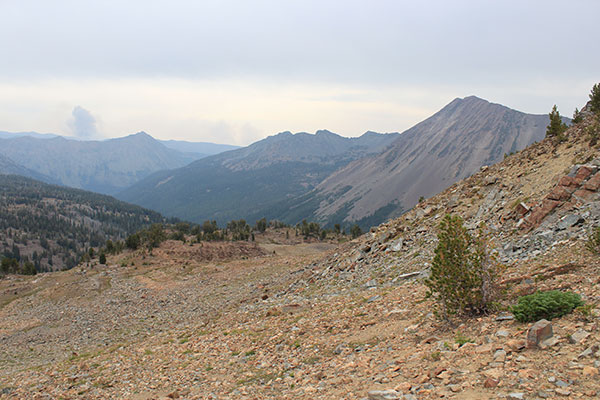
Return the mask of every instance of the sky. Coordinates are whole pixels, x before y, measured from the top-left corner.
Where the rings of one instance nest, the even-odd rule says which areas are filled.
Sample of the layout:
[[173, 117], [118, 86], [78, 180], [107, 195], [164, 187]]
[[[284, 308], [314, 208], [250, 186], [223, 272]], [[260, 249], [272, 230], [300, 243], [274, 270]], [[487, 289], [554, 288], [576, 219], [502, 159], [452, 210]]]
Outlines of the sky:
[[49, 132], [88, 139], [119, 137], [143, 130], [157, 138], [245, 145], [282, 131], [305, 132], [327, 129], [343, 136], [358, 136], [367, 131], [402, 132], [436, 112], [455, 98], [473, 95], [528, 113], [547, 114], [555, 103], [562, 115], [571, 116], [575, 107], [584, 105], [592, 85], [600, 81], [600, 56], [597, 27], [600, 4], [598, 0], [542, 1], [481, 0], [465, 1], [345, 0], [341, 1], [156, 0], [0, 0], [0, 130]]

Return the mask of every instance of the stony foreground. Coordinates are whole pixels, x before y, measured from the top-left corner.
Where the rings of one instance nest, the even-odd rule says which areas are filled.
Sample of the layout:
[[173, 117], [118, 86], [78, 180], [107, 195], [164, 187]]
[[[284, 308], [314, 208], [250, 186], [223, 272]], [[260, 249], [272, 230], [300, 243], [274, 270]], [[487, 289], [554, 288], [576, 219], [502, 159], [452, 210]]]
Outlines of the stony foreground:
[[[425, 299], [425, 287], [417, 280], [405, 278], [393, 286], [370, 283], [362, 287], [343, 289], [336, 293], [319, 290], [289, 290], [299, 262], [307, 263], [311, 256], [289, 255], [256, 257], [200, 266], [187, 273], [171, 255], [172, 266], [156, 269], [149, 265], [135, 270], [114, 265], [92, 275], [110, 277], [111, 286], [78, 291], [85, 280], [55, 282], [81, 295], [67, 299], [54, 295], [57, 289], [51, 286], [13, 301], [2, 308], [2, 340], [3, 364], [1, 398], [23, 398], [150, 399], [163, 398], [218, 399], [311, 399], [476, 398], [551, 398], [557, 396], [593, 398], [599, 393], [600, 336], [597, 316], [575, 314], [553, 321], [553, 338], [544, 349], [524, 347], [528, 325], [505, 319], [506, 313], [500, 312], [451, 327], [436, 320], [431, 313], [431, 303]], [[600, 262], [575, 243], [557, 248], [554, 255], [524, 265], [513, 289], [520, 292], [561, 287], [579, 292], [589, 303], [600, 300], [599, 282]], [[63, 335], [48, 321], [64, 311], [70, 316]], [[559, 261], [567, 255], [575, 267], [548, 266], [548, 259]], [[28, 326], [22, 325], [35, 312], [46, 312]], [[7, 348], [17, 340], [21, 340], [18, 351]], [[6, 326], [9, 319], [19, 325]]]

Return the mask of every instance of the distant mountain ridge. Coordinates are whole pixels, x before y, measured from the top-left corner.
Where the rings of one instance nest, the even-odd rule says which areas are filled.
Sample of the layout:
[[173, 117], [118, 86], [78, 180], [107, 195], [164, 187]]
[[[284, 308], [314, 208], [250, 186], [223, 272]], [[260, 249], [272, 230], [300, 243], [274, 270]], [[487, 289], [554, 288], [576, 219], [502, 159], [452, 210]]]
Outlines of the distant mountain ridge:
[[[220, 153], [226, 151], [233, 150], [239, 148], [240, 146], [225, 144], [220, 144], [208, 142], [201, 142], [177, 140], [162, 140], [156, 139], [162, 144], [171, 149], [179, 151], [183, 153], [190, 153], [201, 156], [199, 158]], [[62, 137], [68, 140], [87, 141], [93, 141], [88, 139], [83, 139], [70, 136], [66, 136], [52, 133], [40, 133], [31, 131], [27, 132], [14, 132], [0, 131], [0, 139], [9, 139], [28, 136], [39, 139], [50, 139], [60, 137]], [[100, 139], [96, 139], [99, 141], [104, 141]]]
[[31, 131], [29, 132], [14, 132], [0, 131], [0, 139], [8, 139], [20, 137], [28, 136], [41, 139], [49, 139], [61, 136], [56, 134], [50, 133], [40, 133]]
[[313, 134], [284, 132], [266, 138], [247, 147], [204, 158], [177, 170], [159, 172], [118, 194], [117, 198], [157, 210], [163, 210], [168, 216], [176, 216], [196, 222], [201, 222], [206, 219], [215, 219], [221, 223], [234, 219], [244, 218], [250, 221], [263, 217], [276, 218], [279, 212], [272, 207], [283, 201], [306, 193], [334, 171], [352, 161], [371, 154], [379, 153], [398, 137], [397, 133], [385, 134], [367, 133], [358, 138], [346, 138], [325, 130]]
[[343, 137], [327, 130], [318, 130], [314, 135], [304, 132], [293, 134], [289, 131], [285, 131], [257, 142], [247, 147], [240, 149], [234, 153], [229, 153], [221, 157], [225, 166], [232, 170], [258, 169], [281, 162], [300, 162], [324, 164], [330, 165], [349, 159], [356, 159], [368, 154], [378, 153], [397, 137], [398, 133], [381, 134], [373, 132], [367, 132], [360, 137], [352, 138]]
[[46, 176], [52, 176], [63, 185], [108, 194], [114, 193], [122, 188], [126, 187], [158, 170], [178, 168], [194, 160], [194, 157], [167, 148], [144, 132], [124, 137], [102, 141], [76, 141], [59, 137], [48, 139], [40, 139], [27, 136], [10, 139], [3, 139], [0, 143], [0, 152], [17, 163]]
[[[193, 161], [206, 156], [206, 153], [200, 154], [193, 151], [183, 152], [169, 147], [144, 132], [120, 138], [104, 140], [74, 140], [51, 134], [38, 134], [34, 132], [24, 132], [18, 133], [0, 132], [0, 154], [12, 162], [11, 168], [5, 160], [3, 169], [11, 173], [31, 177], [50, 183], [58, 183], [71, 187], [84, 189], [106, 194], [113, 194], [157, 171], [182, 167]], [[172, 147], [182, 146], [194, 150], [201, 149], [212, 154], [234, 146], [190, 142], [170, 141], [166, 144]]]

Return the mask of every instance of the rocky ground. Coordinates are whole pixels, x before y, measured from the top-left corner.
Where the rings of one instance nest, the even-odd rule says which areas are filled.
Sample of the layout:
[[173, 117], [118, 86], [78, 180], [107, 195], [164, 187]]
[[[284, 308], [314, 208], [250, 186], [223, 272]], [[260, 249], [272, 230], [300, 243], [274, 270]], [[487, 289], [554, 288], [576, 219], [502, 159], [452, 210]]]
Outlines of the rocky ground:
[[[600, 394], [600, 320], [594, 308], [600, 301], [600, 259], [584, 247], [591, 227], [599, 225], [599, 150], [589, 145], [585, 122], [569, 130], [567, 142], [556, 145], [546, 140], [485, 169], [421, 204], [397, 220], [391, 221], [351, 242], [339, 245], [257, 238], [258, 244], [185, 244], [170, 241], [150, 254], [133, 253], [114, 256], [107, 267], [79, 267], [71, 271], [32, 277], [10, 277], [0, 282], [0, 398], [13, 399], [164, 399], [478, 399], [597, 398]], [[502, 293], [493, 312], [480, 318], [456, 319], [452, 325], [437, 319], [421, 278], [427, 275], [436, 242], [436, 227], [447, 212], [461, 215], [475, 234], [480, 228], [501, 267], [498, 282]], [[527, 333], [532, 324], [517, 323], [506, 309], [518, 296], [548, 289], [570, 290], [579, 293], [592, 310], [576, 312], [551, 322], [552, 334], [536, 338], [528, 346]]]

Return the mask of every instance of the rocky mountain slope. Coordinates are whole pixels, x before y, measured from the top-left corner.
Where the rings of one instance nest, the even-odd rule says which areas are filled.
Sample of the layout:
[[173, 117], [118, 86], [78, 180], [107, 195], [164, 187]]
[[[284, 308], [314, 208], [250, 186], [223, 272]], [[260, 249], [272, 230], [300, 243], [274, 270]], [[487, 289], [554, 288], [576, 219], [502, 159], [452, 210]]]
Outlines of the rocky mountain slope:
[[0, 175], [0, 258], [14, 258], [19, 264], [28, 261], [34, 264], [38, 271], [49, 271], [72, 267], [78, 263], [82, 255], [86, 253], [90, 247], [98, 248], [103, 247], [108, 239], [115, 241], [124, 239], [129, 235], [150, 224], [164, 221], [163, 217], [158, 213], [119, 201], [111, 197], [90, 192], [51, 185], [17, 175]]
[[9, 175], [18, 175], [32, 178], [48, 182], [54, 182], [52, 178], [41, 174], [31, 170], [16, 163], [8, 157], [4, 155], [0, 154], [0, 174]]
[[[407, 210], [413, 207], [421, 196], [430, 197], [456, 182], [471, 175], [482, 166], [494, 164], [502, 160], [504, 156], [520, 150], [534, 142], [544, 138], [549, 119], [547, 115], [534, 115], [522, 113], [472, 96], [461, 99], [456, 99], [434, 115], [405, 132], [385, 151], [380, 154], [354, 162], [337, 171], [318, 185], [311, 197], [320, 200], [313, 217], [324, 222], [334, 216], [349, 222], [365, 218], [372, 224], [377, 224], [400, 210]], [[381, 215], [374, 221], [368, 218], [379, 210]]]
[[[480, 399], [597, 398], [600, 393], [600, 319], [596, 308], [600, 302], [600, 259], [585, 248], [589, 230], [600, 223], [600, 151], [592, 137], [600, 137], [600, 121], [587, 113], [585, 120], [566, 131], [566, 141], [556, 144], [549, 138], [478, 172], [425, 201], [401, 217], [384, 223], [361, 237], [333, 248], [331, 243], [293, 244], [294, 231], [265, 237], [258, 235], [255, 243], [239, 243], [225, 252], [233, 258], [212, 256], [222, 244], [167, 242], [152, 253], [125, 253], [110, 259], [109, 266], [91, 269], [82, 266], [74, 270], [35, 277], [10, 277], [0, 282], [0, 398], [15, 399], [39, 397], [101, 399], [273, 399]], [[461, 216], [473, 234], [481, 228], [502, 267], [498, 281], [503, 293], [492, 313], [475, 318], [457, 319], [451, 325], [436, 319], [421, 278], [427, 275], [436, 242], [437, 225], [446, 212]], [[590, 308], [551, 321], [552, 335], [545, 341], [527, 340], [530, 324], [515, 322], [507, 309], [520, 295], [548, 289], [569, 290], [580, 294]]]
[[134, 183], [156, 171], [181, 167], [198, 158], [192, 153], [184, 153], [168, 148], [144, 132], [126, 137], [101, 141], [88, 141], [72, 140], [59, 137], [48, 139], [26, 136], [4, 139], [0, 139], [0, 154], [13, 160], [16, 164], [38, 173], [40, 177], [47, 176], [52, 177], [53, 181], [68, 186], [108, 194], [112, 194]]
[[[207, 219], [214, 219], [222, 224], [234, 219], [244, 218], [251, 222], [264, 217], [275, 219], [280, 217], [285, 206], [280, 204], [289, 198], [301, 195], [309, 191], [334, 171], [349, 162], [371, 154], [379, 153], [396, 138], [397, 134], [379, 134], [368, 132], [358, 138], [345, 138], [327, 131], [320, 131], [315, 134], [284, 132], [257, 142], [247, 147], [227, 152], [200, 160], [178, 170], [160, 172], [138, 183], [117, 195], [120, 199], [160, 211], [170, 216], [175, 216], [195, 222], [201, 222]], [[287, 219], [296, 222], [305, 216], [299, 215]]]

